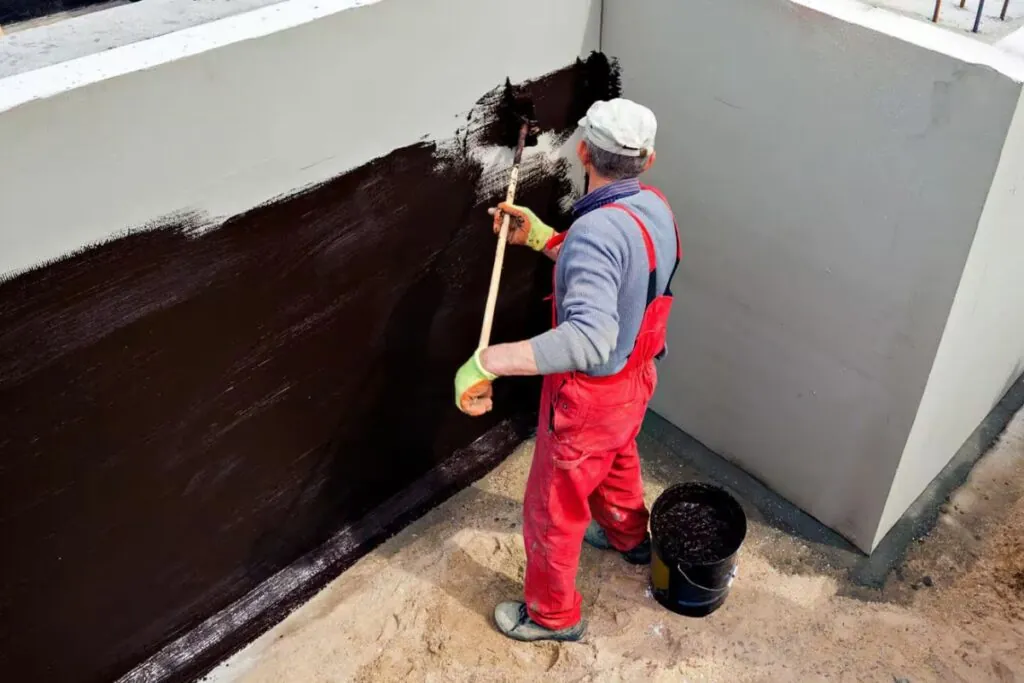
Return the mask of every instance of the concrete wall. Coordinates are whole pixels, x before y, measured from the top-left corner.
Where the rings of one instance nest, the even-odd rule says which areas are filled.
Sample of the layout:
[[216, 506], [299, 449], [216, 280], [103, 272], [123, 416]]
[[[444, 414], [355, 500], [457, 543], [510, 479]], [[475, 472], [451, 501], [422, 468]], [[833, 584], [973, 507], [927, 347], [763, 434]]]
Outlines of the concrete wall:
[[1024, 98], [1013, 119], [950, 314], [914, 425], [904, 449], [875, 538], [879, 541], [921, 491], [936, 476], [948, 460], [1024, 370], [1024, 282], [1021, 275], [1024, 258]]
[[678, 278], [669, 358], [663, 363], [656, 410], [718, 452], [735, 461], [864, 549], [871, 549], [896, 469], [920, 402], [1020, 92], [1019, 84], [999, 71], [1008, 68], [992, 48], [915, 21], [838, 0], [811, 7], [782, 0], [716, 1], [610, 0], [604, 4], [603, 48], [622, 61], [625, 95], [649, 104], [660, 118], [658, 163], [650, 179], [664, 188], [678, 212], [686, 254]]

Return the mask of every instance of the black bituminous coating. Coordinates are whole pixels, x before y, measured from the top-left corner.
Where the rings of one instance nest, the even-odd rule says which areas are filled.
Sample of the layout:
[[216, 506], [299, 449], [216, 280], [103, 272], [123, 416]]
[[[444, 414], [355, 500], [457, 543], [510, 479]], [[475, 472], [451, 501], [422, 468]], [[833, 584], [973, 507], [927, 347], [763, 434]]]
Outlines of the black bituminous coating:
[[738, 503], [722, 490], [701, 484], [671, 486], [656, 502], [652, 511], [651, 528], [656, 548], [663, 559], [671, 565], [696, 565], [716, 563], [729, 557], [740, 547], [746, 532], [746, 522], [744, 514]]
[[576, 120], [583, 117], [591, 104], [596, 101], [614, 99], [621, 96], [621, 73], [618, 63], [599, 52], [594, 52], [584, 61], [578, 60], [574, 72], [574, 92], [573, 99], [574, 111], [573, 115]]
[[731, 527], [730, 520], [722, 515], [720, 510], [704, 503], [683, 501], [660, 512], [657, 522], [659, 529], [664, 532], [664, 536], [659, 536], [659, 543], [666, 556], [678, 562], [702, 564], [722, 560], [735, 550], [735, 546], [730, 544], [729, 532]]
[[0, 24], [9, 23], [26, 20], [97, 4], [108, 1], [109, 0], [3, 0], [0, 4]]
[[157, 683], [170, 680], [192, 680], [208, 672], [218, 661], [243, 645], [245, 633], [254, 635], [273, 625], [366, 552], [441, 501], [482, 476], [499, 463], [525, 438], [531, 434], [536, 424], [536, 414], [522, 413], [493, 428], [468, 446], [457, 451], [423, 476], [379, 505], [355, 523], [347, 524], [324, 543], [261, 583], [242, 598], [172, 642], [120, 679], [117, 683]]
[[[499, 422], [535, 411], [538, 383], [519, 379], [496, 383], [496, 413], [473, 420], [462, 415], [453, 406], [452, 376], [476, 344], [495, 244], [485, 207], [501, 199], [505, 187], [479, 197], [483, 171], [470, 161], [474, 132], [469, 124], [457, 144], [408, 146], [313, 188], [248, 211], [205, 233], [200, 218], [186, 215], [150, 230], [118, 238], [0, 284], [0, 525], [6, 550], [0, 569], [0, 668], [11, 680], [74, 683], [108, 682], [245, 595], [272, 576], [350, 525], [379, 532], [358, 534], [328, 566], [342, 567], [370, 547], [385, 530], [453, 484], [432, 474]], [[519, 339], [548, 325], [542, 297], [550, 291], [550, 266], [527, 250], [510, 250], [507, 254], [493, 339]], [[540, 129], [566, 135], [580, 106], [572, 87], [579, 64], [518, 88], [535, 106]], [[153, 680], [184, 680], [243, 643], [276, 616], [269, 612], [248, 621], [225, 619], [215, 638], [203, 638], [202, 655], [172, 658], [172, 668]], [[558, 201], [571, 189], [562, 164], [552, 170], [525, 163], [519, 198], [565, 228]], [[288, 595], [306, 595], [331, 577], [320, 571]], [[478, 105], [470, 123], [487, 128], [489, 95]]]
[[594, 52], [585, 60], [577, 60], [573, 67], [551, 74], [540, 80], [516, 86], [507, 81], [504, 86], [491, 91], [477, 102], [466, 126], [465, 137], [467, 146], [482, 145], [494, 145], [512, 148], [516, 146], [520, 126], [524, 118], [535, 122], [526, 143], [528, 147], [537, 145], [537, 131], [554, 131], [565, 137], [571, 135], [591, 104], [595, 101], [613, 99], [622, 95], [619, 64], [602, 53]]

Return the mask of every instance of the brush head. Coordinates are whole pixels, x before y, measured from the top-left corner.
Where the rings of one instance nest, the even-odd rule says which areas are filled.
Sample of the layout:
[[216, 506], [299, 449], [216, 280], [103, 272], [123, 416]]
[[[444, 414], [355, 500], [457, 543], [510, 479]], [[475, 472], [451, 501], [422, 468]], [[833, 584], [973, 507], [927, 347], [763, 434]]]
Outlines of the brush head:
[[507, 79], [500, 100], [495, 112], [497, 119], [497, 144], [512, 148], [517, 147], [521, 129], [524, 123], [528, 125], [526, 141], [526, 146], [532, 146], [537, 144], [537, 136], [540, 131], [536, 121], [535, 107], [532, 98], [520, 93]]

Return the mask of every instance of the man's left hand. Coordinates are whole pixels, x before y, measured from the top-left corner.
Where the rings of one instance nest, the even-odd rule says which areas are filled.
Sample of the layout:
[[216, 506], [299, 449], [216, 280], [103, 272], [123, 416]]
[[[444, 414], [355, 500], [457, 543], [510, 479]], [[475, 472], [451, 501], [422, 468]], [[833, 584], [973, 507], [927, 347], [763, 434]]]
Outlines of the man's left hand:
[[492, 382], [497, 376], [483, 368], [480, 359], [482, 349], [478, 349], [470, 359], [460, 367], [455, 377], [455, 403], [460, 410], [470, 416], [480, 416], [490, 411], [493, 406], [493, 395]]

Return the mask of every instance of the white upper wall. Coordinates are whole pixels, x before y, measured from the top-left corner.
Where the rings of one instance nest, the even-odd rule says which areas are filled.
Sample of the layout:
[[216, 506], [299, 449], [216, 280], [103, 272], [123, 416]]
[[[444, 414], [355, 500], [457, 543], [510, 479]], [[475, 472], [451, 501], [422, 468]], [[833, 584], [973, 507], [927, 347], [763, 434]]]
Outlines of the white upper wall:
[[813, 6], [780, 0], [606, 0], [603, 50], [622, 59], [625, 94], [651, 106], [659, 117], [658, 162], [650, 177], [672, 200], [683, 234], [685, 255], [675, 286], [677, 300], [655, 408], [663, 415], [862, 547], [869, 549], [922, 394], [1019, 95], [1022, 62], [993, 47], [914, 20], [852, 2], [817, 0]]
[[[534, 78], [567, 65], [598, 46], [600, 7], [598, 0], [519, 0], [387, 0], [335, 3], [318, 0], [289, 0], [264, 8], [0, 80], [0, 147], [5, 161], [0, 171], [0, 278], [177, 212], [194, 211], [225, 217], [335, 175], [417, 140], [452, 136], [477, 98], [509, 77], [514, 81]], [[531, 49], [519, 49], [523, 35], [531, 36]]]
[[898, 468], [875, 539], [876, 544], [944, 466], [1024, 370], [1024, 217], [1024, 100], [1022, 96], [1009, 132], [981, 219], [914, 425]]

